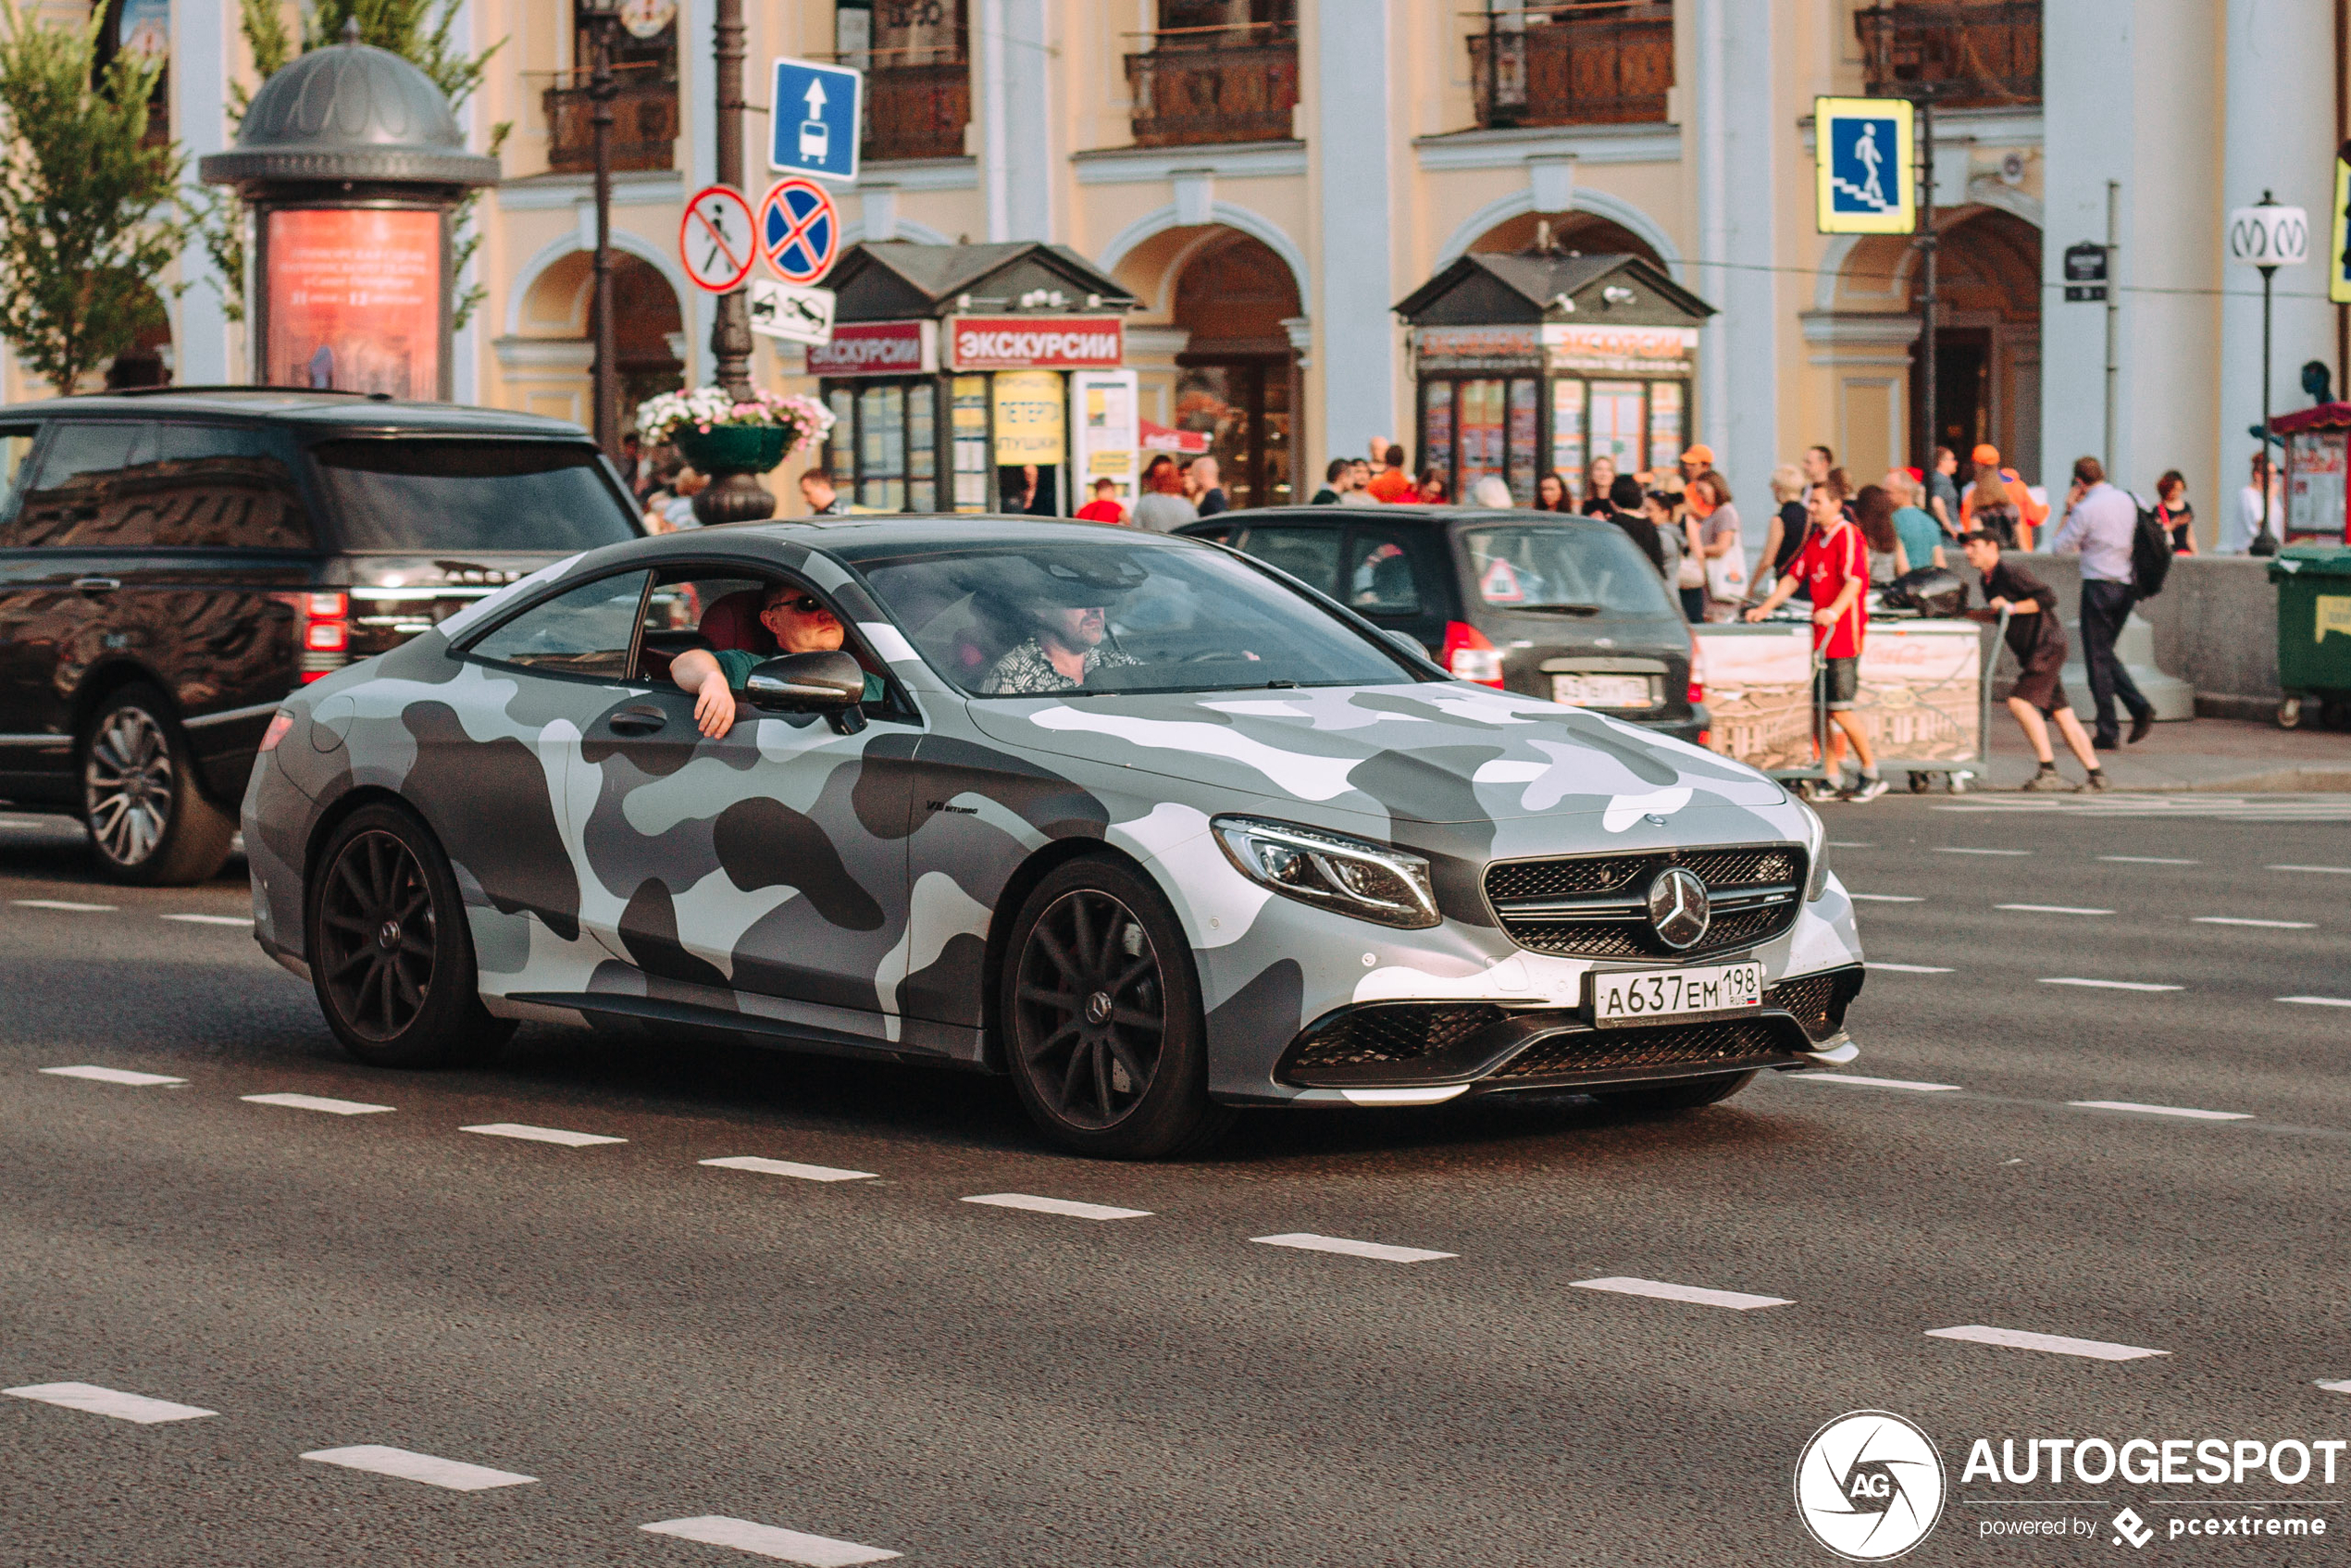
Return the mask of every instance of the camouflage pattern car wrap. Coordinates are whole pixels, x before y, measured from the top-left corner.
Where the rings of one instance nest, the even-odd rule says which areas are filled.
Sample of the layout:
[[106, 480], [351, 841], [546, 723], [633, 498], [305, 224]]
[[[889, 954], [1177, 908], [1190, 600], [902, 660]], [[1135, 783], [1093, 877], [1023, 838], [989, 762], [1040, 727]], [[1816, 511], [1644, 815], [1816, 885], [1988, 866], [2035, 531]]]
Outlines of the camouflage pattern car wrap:
[[[636, 541], [558, 562], [386, 653], [300, 691], [284, 704], [293, 725], [254, 774], [243, 811], [258, 943], [304, 974], [305, 877], [338, 816], [388, 792], [418, 812], [450, 857], [465, 899], [486, 1004], [501, 1016], [573, 1018], [596, 1014], [728, 1025], [805, 1047], [990, 1067], [990, 971], [1027, 887], [1070, 853], [1102, 849], [1132, 859], [1164, 894], [1190, 943], [1205, 1013], [1212, 1096], [1231, 1103], [1436, 1101], [1460, 1086], [1378, 1092], [1299, 1086], [1277, 1070], [1300, 1032], [1338, 1010], [1380, 1001], [1486, 1002], [1510, 1009], [1576, 1010], [1597, 961], [1532, 952], [1505, 933], [1480, 883], [1488, 863], [1535, 857], [1778, 844], [1818, 856], [1819, 819], [1763, 775], [1713, 753], [1615, 720], [1399, 666], [1393, 685], [1275, 691], [968, 698], [927, 662], [840, 552], [874, 529], [922, 525], [846, 519], [738, 527]], [[464, 655], [466, 642], [515, 610], [613, 572], [691, 564], [750, 575], [791, 573], [830, 601], [870, 662], [889, 669], [892, 705], [853, 734], [816, 716], [742, 712], [723, 740], [696, 733], [690, 695], [662, 684], [537, 675]], [[1395, 929], [1281, 895], [1237, 869], [1210, 824], [1229, 813], [1400, 846], [1428, 859], [1440, 921], [1421, 929]], [[1761, 960], [1767, 983], [1860, 965], [1851, 903], [1832, 874], [1780, 935], [1735, 955]], [[615, 715], [658, 708], [665, 722], [650, 737], [616, 734]], [[1841, 1031], [1801, 1064], [1849, 1058]]]

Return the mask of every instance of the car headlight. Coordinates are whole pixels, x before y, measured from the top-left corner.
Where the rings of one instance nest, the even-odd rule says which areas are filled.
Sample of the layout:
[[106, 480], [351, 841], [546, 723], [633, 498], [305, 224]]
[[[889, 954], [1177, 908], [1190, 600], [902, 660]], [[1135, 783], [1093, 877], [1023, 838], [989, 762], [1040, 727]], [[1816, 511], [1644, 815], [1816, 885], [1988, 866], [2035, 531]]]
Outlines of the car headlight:
[[1825, 890], [1828, 875], [1824, 823], [1810, 805], [1798, 801], [1794, 803], [1802, 816], [1808, 853], [1809, 872], [1804, 896], [1806, 903], [1818, 900]]
[[1240, 816], [1218, 816], [1211, 823], [1226, 855], [1244, 876], [1285, 896], [1365, 920], [1398, 927], [1424, 927], [1439, 924], [1426, 859], [1388, 846], [1295, 825]]

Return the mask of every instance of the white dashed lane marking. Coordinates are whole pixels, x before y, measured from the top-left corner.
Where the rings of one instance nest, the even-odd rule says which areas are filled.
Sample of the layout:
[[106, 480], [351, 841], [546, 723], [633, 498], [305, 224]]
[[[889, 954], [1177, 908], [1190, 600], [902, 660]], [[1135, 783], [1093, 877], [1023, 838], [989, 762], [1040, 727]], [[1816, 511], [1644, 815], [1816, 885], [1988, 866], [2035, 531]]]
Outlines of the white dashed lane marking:
[[387, 1113], [395, 1110], [391, 1106], [287, 1092], [240, 1096], [244, 1102], [306, 1110], [342, 1115], [355, 1115]]
[[494, 1123], [465, 1126], [459, 1129], [466, 1132], [574, 1147], [622, 1143], [625, 1139], [508, 1123]]
[[2252, 1119], [2251, 1114], [2163, 1106], [2142, 1103], [2103, 1101], [2067, 1101], [2070, 1106], [2204, 1120], [2225, 1120]]
[[192, 924], [240, 927], [251, 927], [255, 922], [249, 917], [193, 913], [179, 913], [161, 915], [164, 920]]
[[2121, 855], [2102, 855], [2097, 857], [2102, 862], [2123, 864], [2174, 865], [2196, 865], [2201, 864], [2199, 860], [2164, 857]]
[[2351, 866], [2338, 866], [2309, 865], [2271, 865], [2264, 868], [2273, 871], [2298, 873], [2351, 875]]
[[2202, 916], [2193, 918], [2193, 923], [2279, 929], [2315, 929], [2315, 923], [2307, 922], [2270, 920], [2236, 917]]
[[2169, 992], [2179, 991], [2185, 989], [2178, 985], [2124, 981], [2078, 977], [2041, 977], [2037, 983], [2099, 989], [2108, 989], [2143, 992]]
[[1874, 842], [1865, 841], [1828, 840], [1828, 847], [1850, 849], [1862, 849], [1875, 847]]
[[64, 1382], [12, 1388], [0, 1391], [10, 1396], [144, 1425], [181, 1421], [215, 1415], [215, 1411], [76, 1382]]
[[1574, 1288], [1747, 1311], [1794, 1303], [1789, 1300], [1629, 1277], [1613, 1276], [1571, 1282]]
[[19, 899], [11, 901], [16, 907], [75, 913], [102, 913], [112, 912], [116, 909], [115, 905], [43, 899]]
[[2109, 915], [2116, 912], [2110, 909], [2073, 906], [2057, 906], [2022, 903], [2005, 903], [1995, 906], [2000, 910], [2007, 911], [2076, 915]]
[[184, 1085], [189, 1081], [176, 1076], [92, 1065], [75, 1065], [38, 1069], [44, 1074], [113, 1084], [137, 1086], [163, 1086]]
[[730, 1156], [703, 1160], [697, 1163], [705, 1166], [766, 1174], [820, 1182], [837, 1182], [876, 1178], [876, 1174], [753, 1156]]
[[2311, 995], [2295, 995], [2275, 998], [2280, 1002], [2312, 1005], [2342, 1007], [2351, 1007], [2351, 998], [2339, 998]]
[[2335, 1392], [2351, 1393], [2351, 1380], [2320, 1380], [2314, 1385], [2323, 1390]]
[[1888, 895], [1852, 891], [1848, 890], [1847, 897], [1858, 902], [1924, 902], [1922, 897], [1910, 895]]
[[1827, 1083], [1925, 1092], [1957, 1091], [1961, 1086], [1920, 1081], [1903, 1080], [1856, 1075], [1822, 1073], [1800, 1073], [1787, 1076], [1795, 1081]]
[[1333, 1253], [1389, 1262], [1409, 1263], [1453, 1258], [1457, 1254], [1305, 1233], [1287, 1233], [1250, 1238], [1254, 1243], [1313, 1251]]
[[2171, 1354], [2166, 1351], [2108, 1342], [1979, 1325], [1967, 1325], [1924, 1331], [1928, 1337], [2109, 1361], [2125, 1361]]
[[476, 1491], [535, 1482], [538, 1477], [493, 1469], [381, 1445], [361, 1445], [305, 1452], [301, 1459], [415, 1481], [453, 1490]]
[[1935, 852], [1985, 856], [2020, 857], [2029, 856], [2033, 852], [2026, 850], [1982, 848], [1937, 847]]
[[1872, 970], [1880, 970], [1897, 973], [1921, 974], [1948, 974], [1954, 971], [1949, 967], [1867, 961], [1864, 967]]
[[899, 1558], [898, 1552], [724, 1516], [697, 1516], [640, 1525], [642, 1531], [733, 1549], [812, 1568], [847, 1568]]
[[960, 1201], [970, 1203], [1099, 1221], [1149, 1217], [1151, 1212], [1017, 1193], [998, 1193], [964, 1197]]

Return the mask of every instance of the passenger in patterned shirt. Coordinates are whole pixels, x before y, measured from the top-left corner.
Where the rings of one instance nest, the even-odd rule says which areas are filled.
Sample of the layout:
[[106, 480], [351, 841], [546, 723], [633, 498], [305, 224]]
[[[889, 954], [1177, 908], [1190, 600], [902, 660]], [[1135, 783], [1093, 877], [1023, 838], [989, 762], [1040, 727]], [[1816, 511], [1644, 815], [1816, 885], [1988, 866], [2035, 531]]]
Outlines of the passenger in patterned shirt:
[[1103, 607], [1042, 605], [1033, 611], [1038, 631], [998, 659], [980, 684], [984, 694], [1020, 694], [1045, 693], [1079, 688], [1099, 669], [1138, 665], [1140, 661], [1124, 652], [1101, 646], [1108, 626]]

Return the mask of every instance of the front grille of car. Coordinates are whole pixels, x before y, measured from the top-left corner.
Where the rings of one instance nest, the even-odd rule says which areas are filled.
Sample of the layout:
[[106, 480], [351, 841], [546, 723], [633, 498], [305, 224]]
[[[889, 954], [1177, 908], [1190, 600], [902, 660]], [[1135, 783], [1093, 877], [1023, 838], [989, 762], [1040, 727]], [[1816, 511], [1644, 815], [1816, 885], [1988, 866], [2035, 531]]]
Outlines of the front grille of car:
[[1544, 1037], [1492, 1075], [1493, 1082], [1596, 1073], [1684, 1067], [1702, 1068], [1794, 1057], [1797, 1051], [1784, 1022], [1743, 1018], [1673, 1026], [1576, 1031]]
[[1784, 1009], [1798, 1020], [1810, 1039], [1817, 1042], [1833, 1037], [1842, 1028], [1847, 1005], [1861, 988], [1864, 972], [1857, 966], [1786, 979], [1766, 989], [1762, 1002], [1767, 1008]]
[[[1483, 879], [1488, 902], [1505, 932], [1521, 947], [1549, 954], [1598, 959], [1689, 960], [1767, 941], [1787, 930], [1800, 907], [1807, 865], [1801, 848], [1782, 844], [1499, 862], [1488, 866]], [[1688, 868], [1705, 883], [1715, 913], [1702, 941], [1677, 952], [1658, 940], [1648, 922], [1645, 900], [1648, 884], [1658, 872], [1674, 865]]]
[[1409, 1062], [1437, 1055], [1503, 1016], [1503, 1010], [1497, 1005], [1402, 1002], [1372, 1004], [1352, 1009], [1329, 1019], [1292, 1048], [1284, 1073]]

